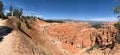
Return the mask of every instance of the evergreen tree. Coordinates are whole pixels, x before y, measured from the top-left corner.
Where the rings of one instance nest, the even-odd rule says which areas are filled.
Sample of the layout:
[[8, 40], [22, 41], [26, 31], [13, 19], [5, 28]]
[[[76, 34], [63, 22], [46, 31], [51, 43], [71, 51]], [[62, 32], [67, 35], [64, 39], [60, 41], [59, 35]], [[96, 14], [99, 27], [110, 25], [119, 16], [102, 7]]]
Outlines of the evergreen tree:
[[18, 17], [19, 14], [19, 10], [18, 9], [14, 9], [13, 13], [13, 17], [14, 16]]
[[117, 38], [116, 36], [116, 40], [119, 44], [120, 42], [120, 2], [119, 4], [120, 1], [118, 1], [118, 3], [119, 5], [114, 8], [114, 13], [119, 15], [117, 17], [119, 21], [115, 24], [113, 25], [117, 28], [115, 29], [118, 29], [118, 33], [119, 31]]
[[119, 21], [120, 23], [120, 5], [116, 7], [115, 6], [114, 13], [119, 15], [117, 17]]
[[21, 17], [23, 12], [22, 13], [22, 9], [18, 10], [19, 9], [15, 9], [13, 12], [13, 16], [17, 16], [15, 17], [20, 18]]
[[22, 16], [23, 12], [23, 10], [21, 8], [19, 11], [19, 18]]
[[10, 13], [7, 13], [6, 18], [9, 18], [7, 17], [12, 15]]
[[14, 15], [13, 14], [12, 11], [13, 13], [13, 9], [11, 4], [10, 6], [10, 16]]
[[4, 6], [1, 0], [0, 3], [0, 18], [4, 18], [5, 17], [3, 11], [3, 6]]
[[4, 6], [2, 1], [0, 1], [0, 13], [3, 13], [3, 6]]

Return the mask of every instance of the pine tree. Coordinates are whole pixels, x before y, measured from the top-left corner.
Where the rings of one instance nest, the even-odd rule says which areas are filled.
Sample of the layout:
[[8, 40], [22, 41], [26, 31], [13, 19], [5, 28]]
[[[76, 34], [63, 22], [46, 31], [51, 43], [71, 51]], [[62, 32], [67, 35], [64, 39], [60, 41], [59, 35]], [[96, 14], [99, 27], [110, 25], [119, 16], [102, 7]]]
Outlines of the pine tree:
[[14, 9], [13, 13], [13, 17], [14, 16], [18, 17], [19, 14], [19, 10], [18, 9]]
[[13, 14], [13, 9], [11, 4], [10, 6], [10, 16], [14, 15]]
[[4, 18], [5, 17], [3, 11], [3, 6], [4, 6], [1, 0], [0, 3], [0, 18]]
[[20, 9], [19, 12], [19, 19], [21, 17], [23, 13], [23, 9]]
[[22, 15], [23, 14], [22, 9], [18, 10], [20, 9], [15, 9], [13, 12], [13, 16], [17, 16], [15, 17], [20, 18]]
[[4, 6], [2, 1], [0, 1], [0, 13], [3, 13], [3, 6]]
[[120, 22], [120, 5], [116, 7], [115, 6], [114, 13], [119, 15], [116, 17], [118, 18]]

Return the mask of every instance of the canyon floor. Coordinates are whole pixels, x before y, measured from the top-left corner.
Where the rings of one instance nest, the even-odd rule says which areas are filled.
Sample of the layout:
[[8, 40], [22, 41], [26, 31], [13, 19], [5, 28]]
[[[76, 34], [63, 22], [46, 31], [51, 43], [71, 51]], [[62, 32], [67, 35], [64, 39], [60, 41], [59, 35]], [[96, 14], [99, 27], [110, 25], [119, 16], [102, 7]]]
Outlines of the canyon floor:
[[[118, 36], [118, 31], [114, 26], [115, 23], [113, 22], [108, 22], [101, 24], [102, 27], [97, 29], [91, 26], [93, 25], [87, 22], [74, 22], [56, 23], [48, 23], [42, 20], [38, 19], [33, 20], [31, 19], [27, 19], [28, 24], [29, 22], [30, 28], [27, 27], [25, 21], [21, 19], [19, 19], [13, 16], [9, 17], [9, 18], [4, 20], [0, 19], [0, 27], [4, 26], [7, 27], [11, 28], [12, 31], [8, 32], [6, 36], [6, 34], [1, 36], [0, 37], [2, 37], [0, 43], [0, 55], [119, 55], [120, 53], [120, 43], [119, 45], [116, 41], [116, 37]], [[20, 29], [17, 27], [16, 22], [19, 21], [20, 21], [21, 25]], [[2, 33], [7, 32], [5, 31], [1, 32], [0, 33]], [[6, 27], [5, 30], [7, 29]]]

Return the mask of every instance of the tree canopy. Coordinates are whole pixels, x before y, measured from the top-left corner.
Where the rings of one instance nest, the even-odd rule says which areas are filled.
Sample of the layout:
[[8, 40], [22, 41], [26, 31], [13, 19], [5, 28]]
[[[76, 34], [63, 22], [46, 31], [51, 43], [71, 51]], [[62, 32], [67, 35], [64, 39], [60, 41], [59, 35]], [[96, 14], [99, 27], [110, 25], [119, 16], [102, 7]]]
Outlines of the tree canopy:
[[0, 1], [0, 18], [4, 18], [3, 7], [4, 6], [2, 1]]
[[114, 9], [114, 13], [119, 15], [117, 17], [119, 21], [120, 21], [120, 4], [118, 7], [117, 5]]

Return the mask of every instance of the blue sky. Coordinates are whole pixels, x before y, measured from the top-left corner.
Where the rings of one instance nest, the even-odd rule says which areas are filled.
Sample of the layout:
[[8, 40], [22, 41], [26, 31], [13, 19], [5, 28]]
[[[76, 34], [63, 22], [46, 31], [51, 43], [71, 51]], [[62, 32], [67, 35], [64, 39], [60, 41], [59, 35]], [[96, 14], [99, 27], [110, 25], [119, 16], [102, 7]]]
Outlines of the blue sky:
[[5, 12], [9, 12], [8, 9], [9, 11], [9, 7], [10, 3], [13, 7], [14, 8], [22, 8], [24, 13], [24, 15], [31, 15], [41, 17], [45, 19], [73, 19], [80, 20], [95, 21], [116, 21], [117, 19], [115, 18], [116, 16], [113, 11], [113, 8], [117, 5], [116, 0], [2, 0], [4, 4]]

